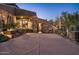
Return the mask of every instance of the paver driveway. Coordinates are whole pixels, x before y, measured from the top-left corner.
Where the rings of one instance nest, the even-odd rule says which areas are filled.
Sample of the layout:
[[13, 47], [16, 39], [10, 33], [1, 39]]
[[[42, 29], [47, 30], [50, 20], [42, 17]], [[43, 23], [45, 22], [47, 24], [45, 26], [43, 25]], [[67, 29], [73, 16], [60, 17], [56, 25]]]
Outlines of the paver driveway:
[[64, 39], [64, 38], [56, 34], [43, 34], [31, 33], [27, 33], [19, 37], [15, 38], [3, 43], [0, 43], [0, 54], [2, 55], [3, 54], [7, 54], [5, 55], [9, 54], [13, 54], [16, 55], [14, 54], [28, 55], [41, 55], [39, 54], [44, 55], [66, 55], [75, 54], [79, 54], [79, 45], [77, 45], [73, 43], [69, 40], [68, 39]]

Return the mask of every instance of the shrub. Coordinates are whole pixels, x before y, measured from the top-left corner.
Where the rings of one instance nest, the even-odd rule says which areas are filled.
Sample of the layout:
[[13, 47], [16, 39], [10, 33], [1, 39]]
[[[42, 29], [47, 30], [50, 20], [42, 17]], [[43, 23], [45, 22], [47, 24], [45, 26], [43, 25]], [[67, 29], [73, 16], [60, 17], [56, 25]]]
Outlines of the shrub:
[[34, 31], [31, 29], [23, 29], [23, 32], [26, 33], [32, 33]]
[[8, 37], [1, 34], [0, 35], [0, 43], [3, 42], [8, 41], [10, 39]]
[[2, 30], [5, 31], [9, 30], [7, 29], [12, 29], [16, 28], [16, 24], [12, 23], [14, 24], [6, 24], [4, 25]]

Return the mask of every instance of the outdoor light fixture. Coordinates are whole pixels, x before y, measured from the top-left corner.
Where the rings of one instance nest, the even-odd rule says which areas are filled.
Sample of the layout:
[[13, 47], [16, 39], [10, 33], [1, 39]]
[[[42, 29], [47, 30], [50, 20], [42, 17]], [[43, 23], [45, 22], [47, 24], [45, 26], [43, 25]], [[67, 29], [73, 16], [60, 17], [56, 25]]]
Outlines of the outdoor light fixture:
[[23, 18], [23, 16], [20, 17]]
[[27, 23], [27, 21], [24, 22]]

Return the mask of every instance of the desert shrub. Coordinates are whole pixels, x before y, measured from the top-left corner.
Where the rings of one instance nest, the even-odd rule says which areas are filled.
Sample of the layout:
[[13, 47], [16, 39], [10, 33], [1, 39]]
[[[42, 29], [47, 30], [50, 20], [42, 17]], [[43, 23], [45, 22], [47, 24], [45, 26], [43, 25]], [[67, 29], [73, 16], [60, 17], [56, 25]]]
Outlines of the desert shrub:
[[34, 31], [31, 29], [23, 29], [23, 32], [28, 33], [32, 33]]
[[0, 35], [0, 43], [10, 40], [9, 39], [8, 37], [1, 34]]

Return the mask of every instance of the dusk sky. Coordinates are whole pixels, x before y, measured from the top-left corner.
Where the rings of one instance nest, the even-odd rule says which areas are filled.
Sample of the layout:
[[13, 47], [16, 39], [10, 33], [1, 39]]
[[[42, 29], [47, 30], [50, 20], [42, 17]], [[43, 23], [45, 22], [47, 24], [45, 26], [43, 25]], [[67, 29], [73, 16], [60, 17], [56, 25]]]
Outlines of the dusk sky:
[[71, 3], [67, 4], [69, 3], [20, 3], [18, 4], [17, 4], [20, 8], [32, 11], [36, 12], [38, 17], [44, 19], [48, 19], [48, 20], [52, 19], [56, 19], [55, 18], [60, 16], [60, 14], [64, 11], [68, 11], [66, 12], [72, 13], [78, 11], [79, 11], [79, 4], [77, 3], [73, 3], [75, 4]]

